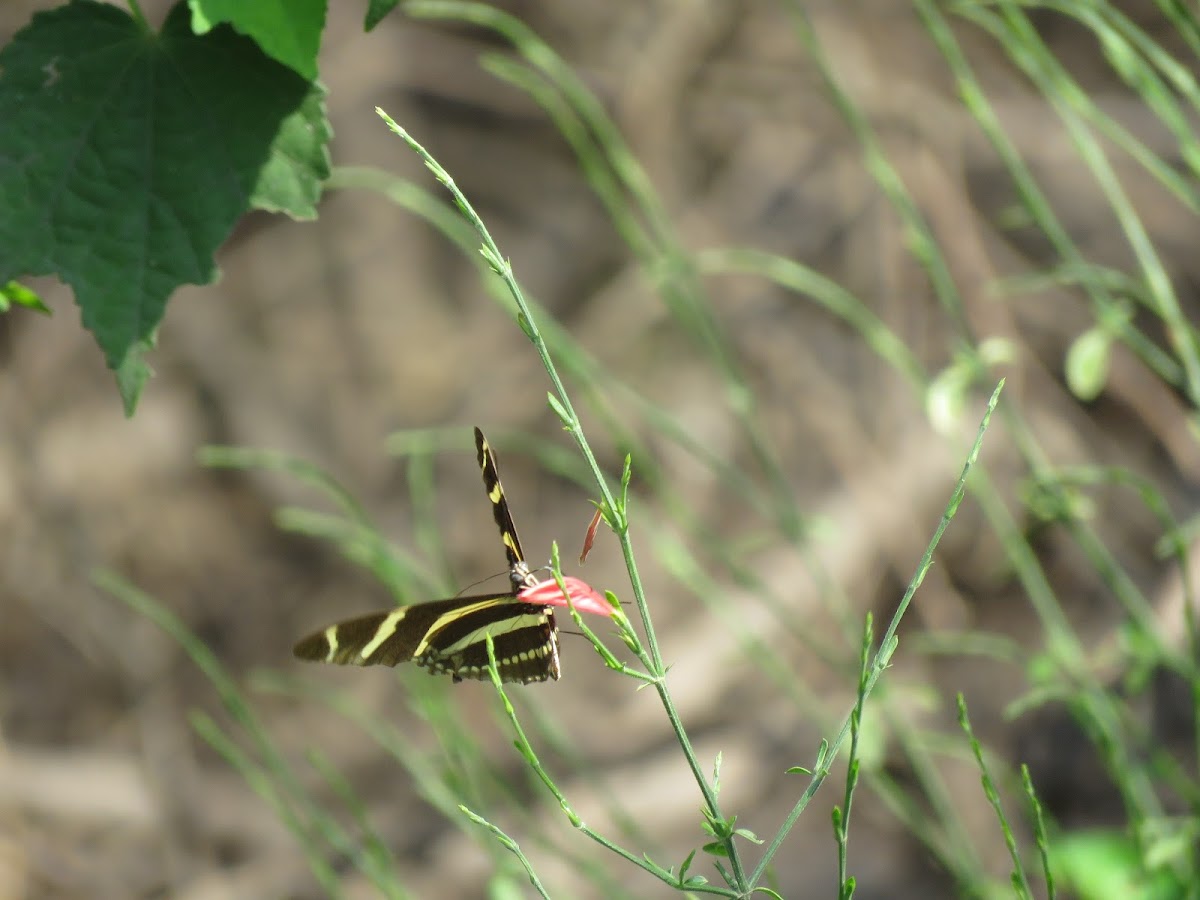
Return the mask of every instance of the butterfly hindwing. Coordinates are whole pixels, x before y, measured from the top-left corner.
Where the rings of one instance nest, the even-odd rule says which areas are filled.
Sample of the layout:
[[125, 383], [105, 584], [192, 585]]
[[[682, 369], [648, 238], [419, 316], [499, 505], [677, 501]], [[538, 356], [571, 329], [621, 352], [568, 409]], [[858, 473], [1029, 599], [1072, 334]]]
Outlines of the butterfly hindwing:
[[557, 642], [557, 631], [552, 615], [545, 609], [507, 597], [490, 604], [481, 605], [467, 614], [445, 622], [431, 639], [427, 650], [416, 658], [417, 663], [433, 672], [447, 672], [456, 678], [488, 679], [486, 635], [491, 634], [497, 667], [502, 681], [532, 682], [557, 679], [560, 675]]

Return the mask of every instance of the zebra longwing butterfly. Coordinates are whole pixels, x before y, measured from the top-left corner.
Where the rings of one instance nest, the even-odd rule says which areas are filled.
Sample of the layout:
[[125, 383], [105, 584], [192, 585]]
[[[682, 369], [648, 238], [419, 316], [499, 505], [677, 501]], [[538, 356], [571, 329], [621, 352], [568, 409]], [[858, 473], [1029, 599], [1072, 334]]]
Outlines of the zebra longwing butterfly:
[[516, 594], [538, 584], [528, 567], [501, 485], [495, 456], [481, 430], [475, 427], [477, 455], [484, 483], [509, 563], [511, 586], [510, 593], [476, 595], [410, 605], [353, 618], [313, 633], [296, 644], [293, 655], [304, 660], [349, 665], [396, 665], [410, 660], [432, 672], [450, 674], [454, 681], [488, 679], [486, 635], [491, 634], [499, 677], [502, 681], [524, 683], [559, 679], [560, 675], [556, 621], [551, 607], [520, 601]]

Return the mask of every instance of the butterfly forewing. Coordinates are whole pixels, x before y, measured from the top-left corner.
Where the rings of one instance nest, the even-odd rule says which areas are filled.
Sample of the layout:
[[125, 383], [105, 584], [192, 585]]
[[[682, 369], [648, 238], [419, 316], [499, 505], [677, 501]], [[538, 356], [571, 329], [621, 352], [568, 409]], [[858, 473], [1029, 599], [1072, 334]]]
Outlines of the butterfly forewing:
[[463, 605], [486, 600], [509, 602], [506, 595], [496, 597], [488, 595], [484, 597], [458, 598], [399, 607], [390, 611], [369, 614], [332, 625], [303, 639], [294, 647], [294, 654], [301, 659], [347, 665], [394, 665], [412, 660], [423, 650], [422, 645], [434, 624]]
[[481, 679], [487, 676], [486, 634], [491, 633], [501, 681], [526, 683], [559, 678], [557, 634], [552, 618], [543, 608], [518, 601], [508, 594], [472, 596], [419, 604], [364, 616], [332, 625], [301, 640], [293, 651], [300, 659], [347, 665], [394, 665], [411, 660], [433, 673], [446, 673], [458, 680], [466, 678]]
[[492, 504], [493, 515], [506, 551], [515, 593], [521, 588], [531, 585], [535, 580], [530, 573], [520, 542], [501, 484], [495, 455], [481, 430], [477, 426], [474, 430], [477, 452], [477, 460], [480, 467], [487, 494]]

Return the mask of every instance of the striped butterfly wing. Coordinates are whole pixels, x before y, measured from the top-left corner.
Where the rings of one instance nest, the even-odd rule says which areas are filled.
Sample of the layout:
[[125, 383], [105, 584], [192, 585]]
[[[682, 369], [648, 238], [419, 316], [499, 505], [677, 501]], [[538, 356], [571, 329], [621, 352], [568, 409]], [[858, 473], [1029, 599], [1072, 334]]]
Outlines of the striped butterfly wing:
[[394, 665], [411, 660], [434, 674], [450, 674], [455, 681], [488, 678], [486, 636], [491, 633], [500, 680], [523, 683], [558, 679], [559, 675], [557, 636], [552, 619], [542, 608], [518, 601], [508, 594], [463, 597], [401, 607], [390, 611], [370, 614], [332, 625], [301, 640], [293, 651], [300, 659], [346, 665]]
[[435, 625], [429, 647], [416, 657], [416, 662], [433, 673], [446, 672], [457, 681], [466, 678], [484, 680], [489, 678], [486, 636], [491, 634], [498, 673], [502, 681], [525, 683], [558, 679], [560, 675], [556, 626], [552, 615], [546, 609], [506, 596], [502, 598], [477, 598], [464, 614], [448, 617]]
[[501, 484], [495, 454], [482, 432], [477, 426], [474, 430], [478, 461], [488, 497], [492, 504], [493, 515], [506, 551], [514, 593], [535, 583], [536, 579], [531, 573], [525, 558], [515, 526]]
[[[478, 462], [488, 498], [491, 502], [494, 520], [498, 528], [508, 561], [514, 598], [522, 589], [535, 585], [538, 578], [530, 571], [501, 483], [496, 456], [480, 428], [475, 427], [474, 432]], [[546, 662], [547, 674], [538, 680], [550, 679], [557, 680], [560, 676], [557, 640], [558, 636], [557, 625], [552, 607], [540, 607], [540, 615], [545, 618], [544, 643], [536, 651]], [[530, 651], [523, 635], [517, 646], [509, 647], [524, 664], [525, 657]], [[480, 644], [478, 649], [482, 654], [482, 665], [486, 667], [486, 645]], [[493, 636], [498, 663], [500, 659], [500, 645]]]
[[294, 653], [299, 659], [345, 665], [394, 665], [411, 661], [435, 674], [450, 674], [454, 681], [488, 678], [486, 636], [492, 637], [498, 672], [504, 682], [528, 683], [560, 678], [556, 622], [551, 607], [541, 607], [516, 600], [517, 592], [537, 582], [527, 565], [500, 481], [495, 455], [480, 429], [475, 429], [478, 462], [509, 563], [512, 586], [510, 594], [486, 594], [410, 605], [346, 620], [309, 635], [295, 646]]

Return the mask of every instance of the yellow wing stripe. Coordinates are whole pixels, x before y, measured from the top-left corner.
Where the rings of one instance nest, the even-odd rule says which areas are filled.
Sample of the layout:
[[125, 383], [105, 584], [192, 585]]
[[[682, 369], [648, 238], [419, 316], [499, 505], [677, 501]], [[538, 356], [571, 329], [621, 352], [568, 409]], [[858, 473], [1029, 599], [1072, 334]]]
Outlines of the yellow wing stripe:
[[[430, 625], [422, 639], [413, 652], [412, 656], [416, 658], [428, 653], [430, 649], [431, 641], [436, 638], [441, 630], [454, 622], [479, 610], [495, 606], [498, 602], [493, 596], [478, 602], [457, 608], [441, 615]], [[441, 655], [447, 655], [451, 648], [438, 648], [437, 653]], [[461, 641], [454, 646], [457, 648], [463, 646]], [[480, 632], [488, 630], [484, 628]]]
[[398, 609], [387, 616], [379, 627], [371, 641], [364, 645], [359, 652], [360, 657], [365, 660], [372, 656], [381, 645], [393, 635], [397, 627], [406, 614], [406, 609]]
[[338, 647], [338, 639], [337, 635], [338, 629], [338, 625], [334, 624], [324, 630], [324, 634], [328, 648], [327, 654], [325, 660], [328, 663], [333, 663]]

